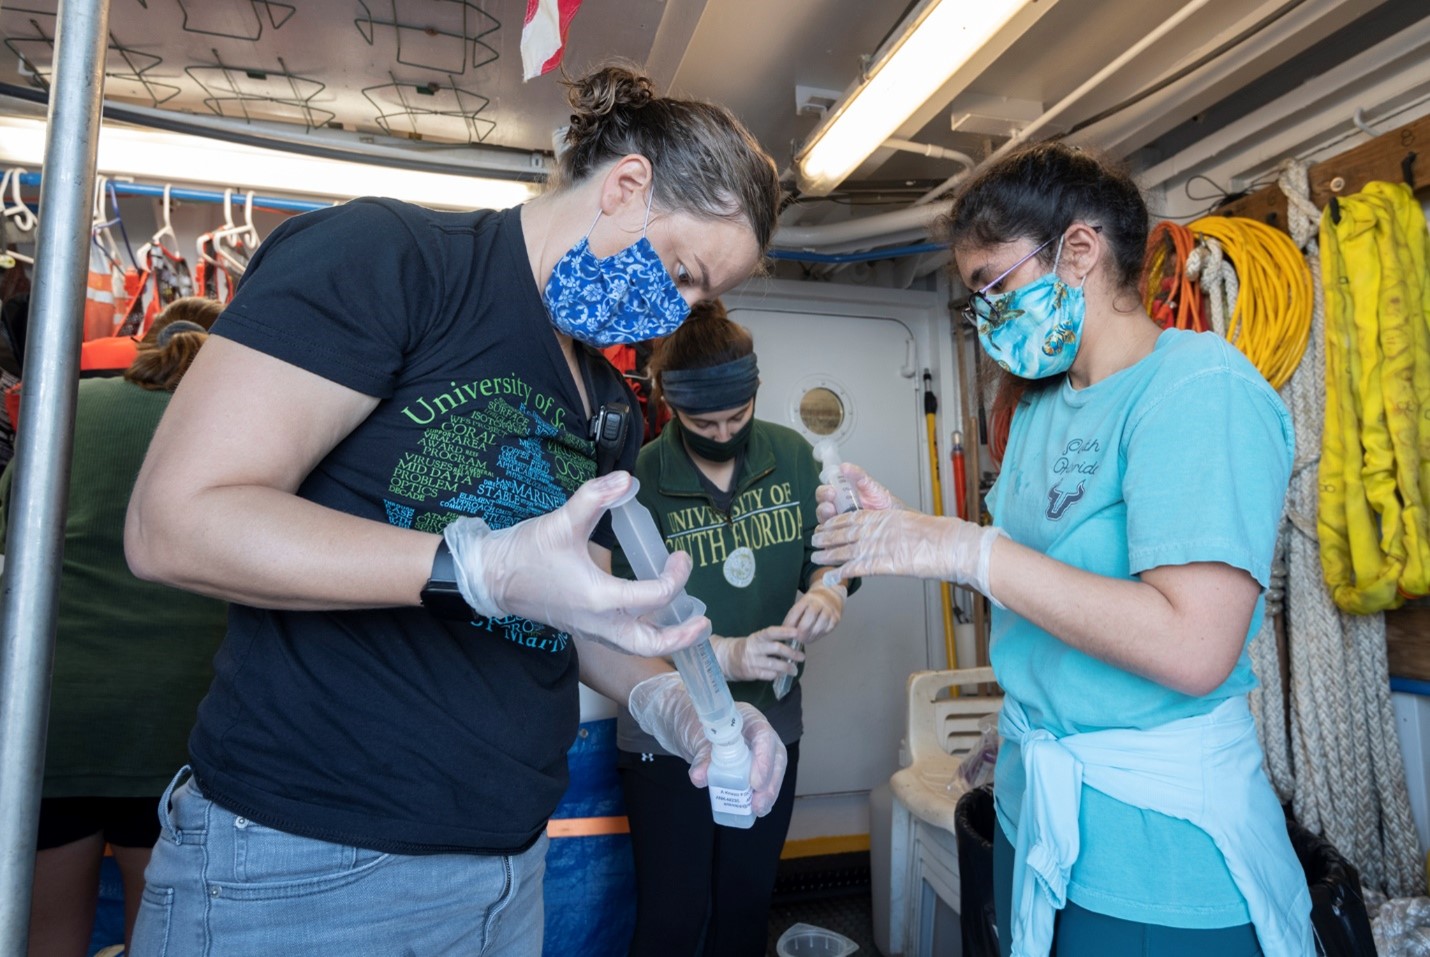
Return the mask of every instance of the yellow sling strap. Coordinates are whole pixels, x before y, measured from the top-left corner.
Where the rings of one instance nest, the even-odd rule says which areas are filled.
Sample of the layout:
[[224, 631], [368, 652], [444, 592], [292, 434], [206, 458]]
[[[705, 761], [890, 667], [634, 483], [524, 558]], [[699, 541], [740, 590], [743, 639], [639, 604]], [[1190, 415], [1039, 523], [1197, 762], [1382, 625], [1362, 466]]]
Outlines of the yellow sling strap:
[[1409, 188], [1401, 184], [1371, 183], [1359, 195], [1339, 200], [1339, 223], [1326, 211], [1320, 228], [1326, 319], [1326, 404], [1321, 463], [1318, 524], [1323, 572], [1337, 606], [1350, 613], [1369, 614], [1389, 609], [1430, 591], [1430, 557], [1426, 505], [1430, 500], [1430, 389], [1430, 276], [1426, 266], [1426, 218]]

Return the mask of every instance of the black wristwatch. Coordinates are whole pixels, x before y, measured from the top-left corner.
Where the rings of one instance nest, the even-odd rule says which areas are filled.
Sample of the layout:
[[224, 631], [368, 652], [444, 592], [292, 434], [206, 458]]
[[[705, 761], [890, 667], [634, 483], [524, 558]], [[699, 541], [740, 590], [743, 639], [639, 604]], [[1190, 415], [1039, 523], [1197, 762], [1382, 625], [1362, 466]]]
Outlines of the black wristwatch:
[[444, 538], [439, 544], [434, 558], [430, 576], [420, 594], [423, 607], [436, 617], [449, 620], [472, 621], [476, 615], [463, 597], [458, 586], [454, 559]]

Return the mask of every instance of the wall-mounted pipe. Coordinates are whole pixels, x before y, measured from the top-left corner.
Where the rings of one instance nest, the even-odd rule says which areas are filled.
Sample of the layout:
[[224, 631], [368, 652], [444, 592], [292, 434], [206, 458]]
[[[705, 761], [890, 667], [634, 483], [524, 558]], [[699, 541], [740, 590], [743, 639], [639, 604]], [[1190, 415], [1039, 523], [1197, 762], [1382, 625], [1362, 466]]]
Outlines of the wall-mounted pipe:
[[896, 211], [834, 223], [809, 226], [780, 226], [775, 232], [772, 243], [776, 248], [798, 250], [815, 250], [835, 245], [865, 242], [874, 246], [882, 237], [915, 229], [927, 229], [944, 210], [933, 205], [907, 207]]
[[[296, 212], [310, 211], [330, 207], [339, 203], [302, 200], [255, 195], [252, 199], [252, 205], [269, 210]], [[163, 198], [166, 187], [158, 185], [134, 183], [110, 179], [105, 187], [120, 196], [141, 196]], [[171, 187], [168, 191], [171, 200], [198, 202], [221, 203], [225, 201], [225, 193], [218, 191]], [[42, 174], [26, 173], [20, 175], [20, 185], [28, 187], [39, 186], [42, 182]], [[229, 199], [246, 198], [246, 193], [233, 192]]]
[[926, 157], [950, 160], [961, 164], [970, 170], [977, 162], [969, 155], [958, 151], [930, 144], [924, 144], [909, 140], [891, 137], [884, 141], [883, 146], [903, 151], [917, 153]]
[[772, 249], [767, 254], [770, 259], [833, 264], [855, 263], [897, 258], [946, 251], [948, 247], [939, 243], [924, 243], [920, 244], [848, 253], [826, 253]]
[[1192, 0], [1103, 68], [1028, 125], [1020, 130], [991, 154], [985, 162], [995, 161], [1031, 139], [1034, 133], [1042, 129], [1093, 90], [1097, 88], [1126, 65], [1179, 27], [1208, 4], [1211, 0]]

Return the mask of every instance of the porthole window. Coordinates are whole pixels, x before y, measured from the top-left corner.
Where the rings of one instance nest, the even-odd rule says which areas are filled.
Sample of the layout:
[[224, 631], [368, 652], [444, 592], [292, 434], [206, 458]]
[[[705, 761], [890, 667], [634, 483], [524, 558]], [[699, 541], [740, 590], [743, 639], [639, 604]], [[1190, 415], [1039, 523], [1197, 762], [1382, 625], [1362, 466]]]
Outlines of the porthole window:
[[800, 421], [809, 432], [819, 436], [828, 436], [837, 432], [844, 423], [846, 415], [844, 404], [838, 394], [826, 387], [819, 386], [806, 390], [800, 399], [798, 409]]

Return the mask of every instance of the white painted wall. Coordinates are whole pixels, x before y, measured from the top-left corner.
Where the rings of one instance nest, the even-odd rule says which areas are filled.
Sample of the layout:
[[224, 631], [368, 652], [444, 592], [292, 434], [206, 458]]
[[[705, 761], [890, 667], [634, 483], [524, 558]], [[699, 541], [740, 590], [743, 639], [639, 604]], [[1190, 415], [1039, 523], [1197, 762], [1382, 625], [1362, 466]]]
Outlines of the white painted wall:
[[[861, 464], [903, 498], [927, 511], [933, 508], [922, 392], [922, 371], [929, 369], [940, 404], [939, 434], [946, 436], [957, 412], [955, 387], [946, 374], [953, 366], [945, 292], [893, 290], [808, 282], [757, 280], [724, 298], [732, 318], [752, 329], [761, 366], [760, 417], [800, 430], [812, 443], [820, 438], [805, 427], [796, 414], [800, 397], [812, 386], [829, 387], [847, 401], [850, 416], [835, 435], [845, 459]], [[897, 771], [900, 740], [904, 733], [906, 681], [912, 671], [945, 666], [939, 588], [913, 580], [886, 578], [868, 580], [849, 601], [840, 628], [811, 649], [803, 683], [805, 732], [791, 839], [869, 833], [868, 793]], [[940, 461], [946, 512], [953, 511], [949, 468]]]

